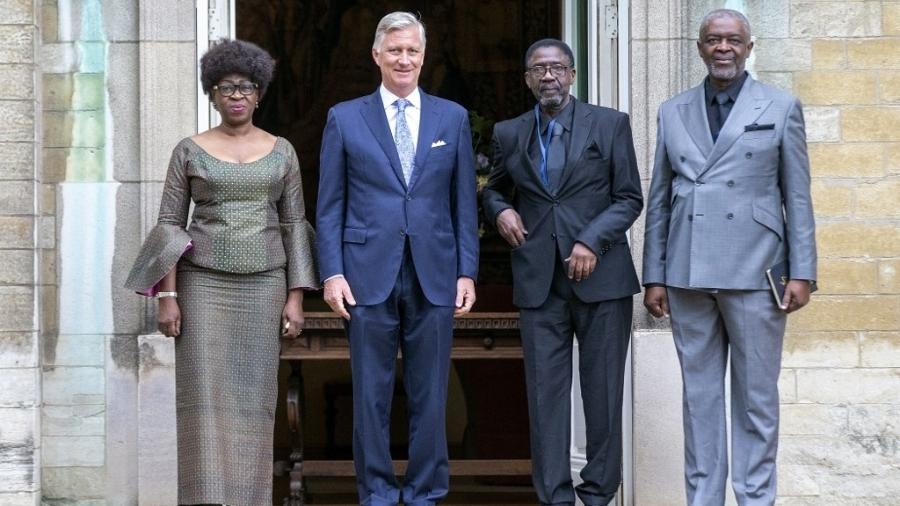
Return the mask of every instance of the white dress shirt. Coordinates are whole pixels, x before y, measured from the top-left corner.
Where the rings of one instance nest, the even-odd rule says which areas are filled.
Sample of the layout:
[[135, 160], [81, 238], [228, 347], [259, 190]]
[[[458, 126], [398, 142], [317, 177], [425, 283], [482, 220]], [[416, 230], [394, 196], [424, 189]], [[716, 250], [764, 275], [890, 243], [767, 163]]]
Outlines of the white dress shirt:
[[[417, 86], [413, 92], [405, 98], [409, 103], [405, 110], [406, 118], [413, 142], [413, 148], [417, 149], [417, 144], [421, 113], [421, 95]], [[392, 136], [396, 141], [396, 128], [398, 109], [393, 103], [400, 98], [392, 93], [382, 84], [379, 88], [380, 94]]]

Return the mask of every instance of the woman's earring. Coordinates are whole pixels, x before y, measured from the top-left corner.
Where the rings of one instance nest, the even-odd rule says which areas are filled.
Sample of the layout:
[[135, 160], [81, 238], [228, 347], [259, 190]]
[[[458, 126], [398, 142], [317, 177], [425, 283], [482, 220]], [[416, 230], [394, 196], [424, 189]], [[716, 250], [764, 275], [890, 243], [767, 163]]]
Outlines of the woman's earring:
[[255, 108], [257, 108], [258, 110], [259, 106], [259, 102], [258, 100], [255, 104]]
[[217, 103], [213, 102], [211, 103], [214, 110], [218, 111]]

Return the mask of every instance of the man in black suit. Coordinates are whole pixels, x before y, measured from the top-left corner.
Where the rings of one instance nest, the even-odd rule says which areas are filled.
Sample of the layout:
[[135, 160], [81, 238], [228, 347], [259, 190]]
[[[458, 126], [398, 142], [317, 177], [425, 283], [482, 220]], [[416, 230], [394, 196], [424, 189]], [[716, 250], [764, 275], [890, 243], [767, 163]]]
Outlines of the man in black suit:
[[[534, 486], [542, 505], [573, 505], [576, 494], [587, 505], [607, 505], [614, 497], [621, 480], [621, 412], [624, 370], [632, 316], [632, 295], [640, 291], [625, 233], [641, 212], [643, 202], [628, 116], [615, 110], [586, 104], [568, 94], [575, 77], [572, 49], [559, 40], [545, 39], [535, 42], [526, 53], [526, 82], [539, 102], [533, 111], [495, 125], [493, 139], [493, 169], [483, 197], [487, 218], [513, 248], [511, 254], [514, 283], [514, 302], [520, 309], [520, 326], [524, 353], [530, 420]], [[587, 464], [580, 474], [584, 482], [573, 489], [569, 460], [573, 333], [579, 344], [579, 369], [587, 429]]]

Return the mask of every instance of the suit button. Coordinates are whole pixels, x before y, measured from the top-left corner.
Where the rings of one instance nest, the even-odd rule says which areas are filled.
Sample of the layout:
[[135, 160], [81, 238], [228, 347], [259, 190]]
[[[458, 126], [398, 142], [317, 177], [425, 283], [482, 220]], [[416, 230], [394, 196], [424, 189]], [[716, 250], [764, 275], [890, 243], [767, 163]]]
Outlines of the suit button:
[[733, 187], [735, 185], [734, 181], [730, 180], [725, 184], [729, 187]]
[[409, 195], [407, 195], [406, 198], [407, 201], [411, 201], [412, 199], [413, 198]]
[[683, 156], [680, 156], [679, 159], [681, 162], [685, 162], [686, 160], [687, 159]]
[[725, 216], [730, 220], [733, 219], [734, 216], [733, 213], [729, 213]]
[[400, 233], [401, 237], [406, 236], [406, 231], [404, 230], [400, 230]]
[[557, 238], [557, 234], [553, 233], [552, 232], [551, 237], [552, 239], [556, 239]]
[[704, 183], [701, 181], [696, 181], [695, 184], [695, 186], [700, 186]]
[[558, 200], [554, 200], [553, 202], [553, 206], [556, 207], [560, 206], [559, 205], [559, 201]]
[[694, 219], [693, 215], [689, 215], [688, 218], [689, 221], [693, 221], [693, 217]]
[[745, 158], [750, 159], [752, 158], [752, 154], [751, 152], [748, 152], [745, 154]]

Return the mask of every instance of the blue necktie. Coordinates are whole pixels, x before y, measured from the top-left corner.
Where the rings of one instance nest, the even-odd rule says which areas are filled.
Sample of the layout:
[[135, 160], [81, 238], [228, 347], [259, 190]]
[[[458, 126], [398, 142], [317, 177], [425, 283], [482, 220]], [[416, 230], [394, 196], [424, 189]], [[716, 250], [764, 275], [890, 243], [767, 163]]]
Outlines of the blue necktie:
[[405, 182], [409, 184], [410, 178], [413, 168], [415, 153], [412, 137], [407, 121], [405, 113], [406, 107], [411, 104], [408, 100], [400, 98], [393, 103], [397, 108], [398, 112], [396, 120], [395, 137], [395, 143], [401, 164], [402, 169]]

